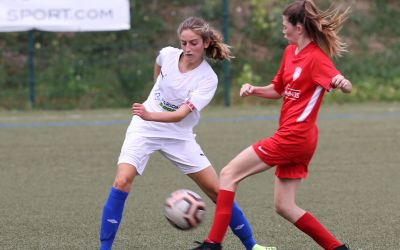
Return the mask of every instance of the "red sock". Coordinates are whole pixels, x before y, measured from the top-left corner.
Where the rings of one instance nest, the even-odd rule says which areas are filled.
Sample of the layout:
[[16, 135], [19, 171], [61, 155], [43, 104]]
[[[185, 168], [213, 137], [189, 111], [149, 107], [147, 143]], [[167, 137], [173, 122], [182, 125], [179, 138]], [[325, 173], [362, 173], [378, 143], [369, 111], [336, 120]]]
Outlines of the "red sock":
[[315, 240], [320, 246], [327, 250], [332, 250], [342, 245], [320, 222], [309, 213], [307, 211], [303, 216], [294, 223], [295, 226]]
[[231, 217], [235, 193], [231, 191], [225, 190], [219, 190], [214, 218], [212, 226], [208, 236], [206, 240], [207, 242], [220, 243], [222, 242], [228, 228]]

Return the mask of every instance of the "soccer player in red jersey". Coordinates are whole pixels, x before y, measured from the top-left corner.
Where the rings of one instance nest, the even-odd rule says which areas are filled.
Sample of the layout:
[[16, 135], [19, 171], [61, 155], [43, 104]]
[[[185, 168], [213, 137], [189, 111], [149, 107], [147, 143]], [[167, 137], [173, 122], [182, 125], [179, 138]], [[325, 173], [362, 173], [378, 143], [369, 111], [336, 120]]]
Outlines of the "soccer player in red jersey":
[[341, 13], [336, 9], [325, 11], [319, 10], [312, 0], [294, 1], [283, 10], [283, 33], [289, 44], [285, 50], [280, 67], [272, 83], [266, 86], [254, 86], [248, 83], [242, 85], [240, 92], [241, 97], [254, 96], [271, 99], [278, 99], [283, 98], [278, 130], [270, 137], [261, 140], [245, 149], [223, 168], [220, 174], [220, 189], [217, 200], [217, 205], [212, 226], [208, 236], [204, 242], [195, 249], [222, 249], [221, 245], [229, 223], [232, 205], [239, 182], [249, 176], [269, 169], [275, 166], [274, 204], [276, 212], [312, 238], [324, 249], [333, 250], [349, 249], [346, 245], [340, 242], [312, 215], [298, 206], [295, 201], [295, 196], [300, 184], [301, 180], [307, 176], [308, 166], [316, 148], [318, 135], [318, 129], [315, 122], [325, 92], [336, 88], [345, 93], [351, 93], [352, 85], [335, 67], [329, 57], [339, 55], [345, 51], [345, 45], [336, 33], [340, 28], [348, 15], [348, 9]]

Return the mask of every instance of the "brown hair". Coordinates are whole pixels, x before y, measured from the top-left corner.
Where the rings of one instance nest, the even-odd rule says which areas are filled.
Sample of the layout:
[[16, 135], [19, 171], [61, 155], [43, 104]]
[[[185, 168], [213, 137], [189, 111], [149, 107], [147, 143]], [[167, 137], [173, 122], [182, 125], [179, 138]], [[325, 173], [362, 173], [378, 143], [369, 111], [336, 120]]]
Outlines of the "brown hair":
[[182, 31], [189, 29], [202, 37], [203, 41], [209, 41], [210, 43], [209, 47], [206, 50], [206, 56], [215, 60], [221, 60], [221, 61], [225, 59], [229, 60], [233, 57], [231, 53], [230, 46], [224, 43], [222, 36], [217, 30], [211, 27], [206, 21], [201, 18], [197, 17], [189, 17], [182, 22], [179, 26], [177, 30], [178, 36], [180, 35]]
[[294, 2], [287, 6], [283, 12], [283, 15], [287, 17], [289, 22], [293, 25], [300, 23], [304, 26], [308, 36], [317, 43], [320, 48], [329, 56], [341, 56], [342, 52], [346, 51], [347, 46], [337, 34], [342, 27], [343, 23], [348, 17], [350, 8], [347, 8], [344, 12], [340, 13], [339, 8], [334, 8], [331, 6], [327, 11], [323, 11], [318, 8], [312, 0], [300, 0]]

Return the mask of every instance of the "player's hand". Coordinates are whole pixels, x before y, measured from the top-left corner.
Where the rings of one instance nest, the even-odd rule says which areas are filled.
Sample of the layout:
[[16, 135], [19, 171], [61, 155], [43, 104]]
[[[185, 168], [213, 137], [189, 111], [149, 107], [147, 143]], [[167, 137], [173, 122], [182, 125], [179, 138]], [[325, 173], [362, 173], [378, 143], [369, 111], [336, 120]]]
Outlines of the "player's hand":
[[246, 84], [243, 84], [240, 90], [240, 96], [243, 97], [249, 96], [253, 94], [254, 88], [255, 87], [248, 83], [244, 83]]
[[144, 120], [149, 120], [150, 116], [148, 111], [146, 110], [144, 105], [140, 103], [133, 103], [131, 110], [133, 115], [136, 115], [140, 117]]
[[350, 93], [352, 89], [352, 85], [350, 81], [348, 80], [343, 76], [339, 74], [332, 78], [331, 86], [334, 88], [338, 88], [342, 90], [342, 92], [346, 93]]

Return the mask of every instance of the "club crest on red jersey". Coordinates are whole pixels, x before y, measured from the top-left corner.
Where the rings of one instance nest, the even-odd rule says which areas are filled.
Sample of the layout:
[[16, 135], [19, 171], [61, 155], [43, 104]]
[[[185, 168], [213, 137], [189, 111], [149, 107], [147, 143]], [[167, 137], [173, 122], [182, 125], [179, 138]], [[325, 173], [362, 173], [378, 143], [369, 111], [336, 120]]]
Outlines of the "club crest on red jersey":
[[[300, 98], [300, 90], [298, 89], [291, 88], [291, 84], [288, 84], [285, 89], [285, 98], [291, 99], [292, 100], [296, 100]], [[301, 74], [302, 70], [302, 68], [300, 67], [296, 67], [292, 77], [293, 80], [291, 81], [293, 82], [299, 78]]]
[[300, 67], [296, 67], [294, 72], [293, 75], [293, 81], [297, 80], [301, 74], [302, 70], [302, 68]]

